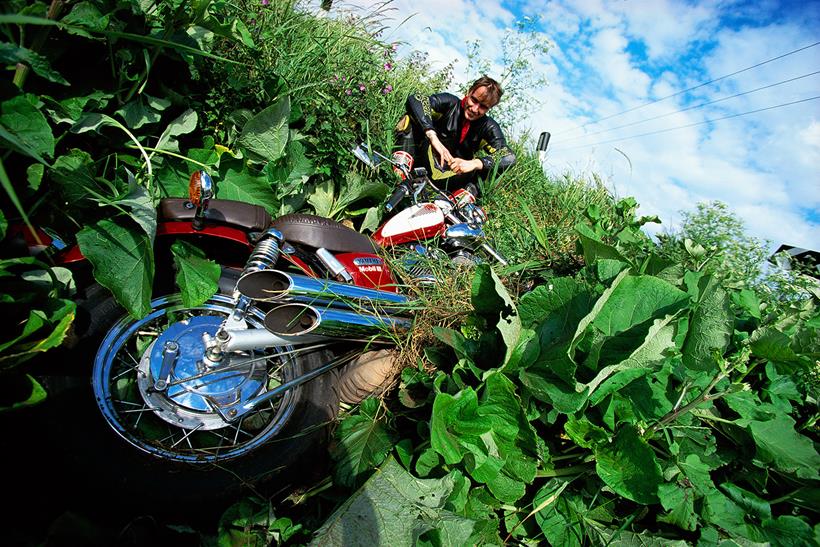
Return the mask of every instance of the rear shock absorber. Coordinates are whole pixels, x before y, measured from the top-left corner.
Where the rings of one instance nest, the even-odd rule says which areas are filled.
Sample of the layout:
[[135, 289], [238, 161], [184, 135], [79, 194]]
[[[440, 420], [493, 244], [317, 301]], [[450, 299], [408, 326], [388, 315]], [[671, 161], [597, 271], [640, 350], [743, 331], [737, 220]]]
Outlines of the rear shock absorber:
[[[222, 361], [225, 352], [223, 347], [230, 342], [231, 337], [230, 330], [243, 330], [248, 327], [244, 319], [248, 308], [253, 301], [249, 298], [240, 294], [235, 289], [234, 294], [238, 297], [232, 313], [222, 324], [213, 338], [206, 334], [202, 336], [205, 344], [205, 362], [213, 365]], [[278, 260], [280, 252], [280, 246], [284, 238], [281, 232], [272, 227], [265, 231], [257, 242], [253, 251], [247, 261], [239, 279], [253, 272], [273, 268]]]
[[[281, 232], [273, 228], [269, 228], [259, 239], [253, 251], [247, 261], [239, 279], [253, 272], [273, 268], [278, 260], [280, 252], [281, 244], [284, 238]], [[250, 304], [251, 300], [244, 296], [240, 296], [234, 311], [233, 319], [240, 320], [244, 317], [244, 312]]]
[[280, 244], [283, 240], [283, 236], [281, 232], [273, 228], [269, 228], [260, 238], [245, 265], [242, 276], [252, 272], [272, 268], [278, 260], [280, 251]]

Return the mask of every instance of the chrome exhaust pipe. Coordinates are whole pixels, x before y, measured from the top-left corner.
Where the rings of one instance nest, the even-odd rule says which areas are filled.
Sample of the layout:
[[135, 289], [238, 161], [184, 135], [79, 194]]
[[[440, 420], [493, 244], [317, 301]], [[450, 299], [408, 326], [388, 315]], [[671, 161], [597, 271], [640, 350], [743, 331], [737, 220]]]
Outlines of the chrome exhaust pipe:
[[289, 337], [307, 335], [340, 339], [359, 340], [370, 339], [374, 337], [387, 338], [406, 332], [412, 325], [411, 320], [390, 315], [379, 315], [371, 313], [363, 313], [336, 308], [322, 308], [301, 303], [286, 303], [274, 308], [265, 315], [264, 324], [268, 331], [278, 336]]
[[354, 310], [390, 310], [395, 312], [407, 307], [409, 301], [406, 296], [388, 291], [365, 288], [354, 285], [275, 270], [261, 270], [244, 274], [237, 283], [237, 290], [243, 295], [254, 300], [271, 302], [286, 301], [297, 302], [324, 307], [330, 306]]

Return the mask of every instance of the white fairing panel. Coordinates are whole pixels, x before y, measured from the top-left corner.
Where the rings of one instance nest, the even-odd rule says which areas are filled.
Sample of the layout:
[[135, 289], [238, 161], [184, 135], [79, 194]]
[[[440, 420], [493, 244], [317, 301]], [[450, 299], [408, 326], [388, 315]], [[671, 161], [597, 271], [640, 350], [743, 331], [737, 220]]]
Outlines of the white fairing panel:
[[423, 204], [414, 205], [403, 210], [390, 219], [382, 228], [381, 235], [386, 238], [394, 237], [401, 234], [417, 232], [431, 229], [444, 223], [444, 215], [440, 209], [435, 205], [431, 203], [421, 203]]

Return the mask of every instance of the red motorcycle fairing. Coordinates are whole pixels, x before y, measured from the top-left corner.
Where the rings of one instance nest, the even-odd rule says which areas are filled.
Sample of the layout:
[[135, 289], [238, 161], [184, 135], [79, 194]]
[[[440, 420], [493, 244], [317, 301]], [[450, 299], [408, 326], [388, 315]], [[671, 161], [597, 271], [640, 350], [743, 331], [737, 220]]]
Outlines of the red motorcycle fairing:
[[353, 279], [353, 284], [357, 286], [376, 289], [398, 293], [398, 288], [397, 283], [389, 268], [385, 263], [383, 259], [377, 255], [364, 253], [342, 253], [335, 256], [351, 275]]
[[413, 242], [421, 241], [442, 235], [446, 230], [445, 218], [441, 209], [435, 203], [421, 203], [407, 208], [399, 212], [378, 229], [373, 236], [374, 241], [383, 246], [390, 246]]

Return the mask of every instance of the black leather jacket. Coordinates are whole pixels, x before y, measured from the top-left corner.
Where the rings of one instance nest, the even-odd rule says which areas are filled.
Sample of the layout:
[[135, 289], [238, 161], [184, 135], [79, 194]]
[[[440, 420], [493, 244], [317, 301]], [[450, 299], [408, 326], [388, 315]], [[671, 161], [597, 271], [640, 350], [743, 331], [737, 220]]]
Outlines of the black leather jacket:
[[417, 143], [425, 141], [424, 131], [434, 129], [442, 143], [454, 156], [465, 159], [473, 159], [477, 151], [482, 150], [487, 154], [481, 158], [484, 173], [490, 173], [497, 164], [499, 174], [513, 164], [516, 158], [512, 151], [508, 148], [502, 131], [497, 122], [488, 116], [483, 116], [477, 120], [471, 121], [468, 131], [463, 141], [459, 142], [465, 119], [460, 98], [448, 93], [438, 93], [428, 97], [417, 94], [410, 95], [406, 102], [406, 109], [413, 122], [414, 139]]

